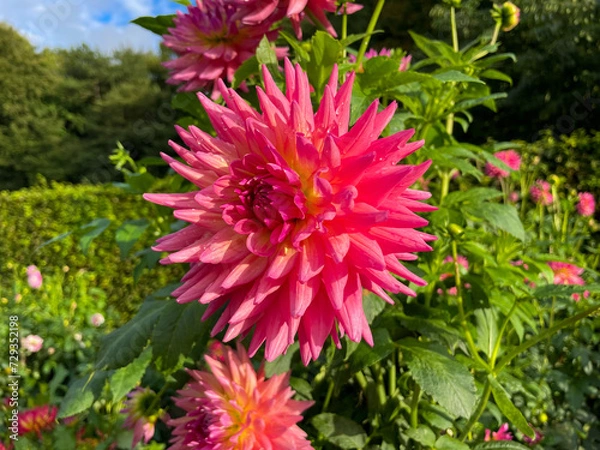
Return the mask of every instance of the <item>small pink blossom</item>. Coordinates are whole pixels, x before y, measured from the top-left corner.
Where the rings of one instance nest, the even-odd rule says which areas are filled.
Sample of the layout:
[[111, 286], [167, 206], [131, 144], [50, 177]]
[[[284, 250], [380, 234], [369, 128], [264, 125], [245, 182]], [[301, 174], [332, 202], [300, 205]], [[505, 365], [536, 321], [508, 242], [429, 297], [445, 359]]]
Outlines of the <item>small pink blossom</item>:
[[43, 338], [37, 335], [31, 335], [31, 334], [22, 339], [22, 346], [27, 350], [32, 353], [39, 352], [42, 348], [44, 340]]
[[33, 289], [38, 289], [42, 286], [43, 278], [41, 273], [38, 268], [34, 265], [27, 266], [27, 274], [28, 282], [29, 286]]
[[530, 189], [530, 193], [532, 200], [536, 203], [540, 203], [545, 206], [547, 206], [553, 203], [553, 196], [551, 192], [551, 188], [549, 183], [545, 181], [541, 180], [537, 180], [534, 184]]
[[[386, 48], [382, 48], [379, 52], [374, 49], [370, 49], [362, 56], [365, 61], [374, 57], [381, 56], [392, 57], [392, 51]], [[398, 70], [403, 72], [408, 70], [412, 59], [412, 55], [408, 55], [403, 57], [402, 58]], [[356, 63], [356, 56], [351, 53], [348, 57], [348, 61], [351, 63]]]
[[[133, 449], [140, 441], [147, 443], [154, 437], [155, 430], [155, 425], [159, 414], [157, 402], [153, 401], [156, 399], [156, 393], [148, 388], [137, 387], [127, 395], [127, 399], [121, 413], [127, 415], [123, 427], [134, 431], [132, 446]], [[156, 406], [152, 411], [147, 409], [153, 404]]]
[[168, 425], [174, 427], [171, 443], [169, 450], [210, 450], [265, 449], [282, 450], [286, 449], [313, 450], [305, 432], [296, 424], [302, 420], [302, 412], [311, 406], [314, 402], [293, 400], [294, 392], [289, 386], [289, 372], [266, 379], [262, 365], [257, 374], [244, 348], [239, 343], [236, 351], [225, 345], [223, 362], [209, 355], [204, 356], [211, 372], [192, 370], [188, 370], [191, 380], [182, 390], [178, 391], [179, 396], [175, 400], [176, 406], [186, 412], [183, 416], [168, 421]]
[[[584, 269], [569, 263], [555, 261], [547, 262], [554, 274], [554, 284], [571, 285], [585, 285], [585, 280], [580, 276], [584, 273]], [[572, 296], [575, 301], [579, 301], [581, 299], [581, 295], [577, 293], [573, 293]], [[588, 298], [590, 292], [586, 290], [583, 294], [583, 298]]]
[[[520, 169], [521, 159], [518, 153], [514, 150], [507, 150], [505, 151], [500, 151], [495, 153], [494, 156], [502, 161], [512, 170], [517, 171]], [[510, 174], [509, 172], [496, 166], [492, 163], [488, 162], [485, 167], [485, 171], [488, 176], [496, 178], [507, 178]]]
[[105, 320], [104, 316], [100, 313], [94, 313], [90, 318], [90, 322], [92, 326], [97, 327], [102, 326], [100, 325], [104, 324]]
[[529, 436], [523, 436], [523, 441], [527, 444], [531, 446], [538, 444], [542, 441], [544, 437], [542, 433], [538, 430], [534, 428], [535, 434], [534, 438], [530, 438]]
[[508, 197], [508, 201], [512, 203], [516, 203], [519, 199], [519, 194], [515, 191], [513, 191], [509, 193]]
[[421, 286], [427, 283], [409, 271], [401, 262], [416, 259], [412, 252], [432, 250], [428, 243], [436, 237], [416, 230], [429, 222], [416, 214], [437, 209], [422, 202], [432, 194], [410, 188], [430, 166], [430, 160], [416, 166], [398, 163], [422, 146], [423, 141], [409, 142], [415, 130], [407, 130], [378, 139], [396, 111], [395, 103], [380, 111], [376, 100], [350, 128], [350, 105], [354, 73], [338, 88], [338, 71], [335, 67], [316, 113], [313, 109], [308, 79], [301, 67], [285, 60], [287, 86], [284, 94], [263, 66], [265, 89], [256, 89], [262, 112], [256, 111], [233, 90], [218, 83], [225, 107], [199, 96], [216, 132], [215, 137], [192, 126], [188, 131], [178, 128], [179, 135], [190, 150], [171, 141], [171, 146], [184, 162], [163, 154], [170, 167], [197, 186], [195, 191], [173, 194], [144, 194], [147, 200], [175, 209], [174, 216], [190, 225], [158, 240], [155, 250], [171, 252], [161, 263], [192, 263], [182, 285], [172, 293], [180, 304], [195, 301], [209, 305], [204, 317], [220, 312], [213, 334], [226, 328], [225, 342], [254, 331], [248, 351], [253, 356], [264, 343], [266, 360], [271, 361], [288, 350], [298, 336], [303, 363], [317, 359], [329, 335], [339, 345], [339, 335], [347, 335], [352, 341], [373, 344], [372, 334], [363, 309], [363, 288], [393, 302], [387, 292], [416, 295], [394, 275]]
[[585, 217], [589, 217], [594, 215], [596, 204], [594, 197], [591, 193], [587, 192], [582, 192], [578, 194], [579, 201], [577, 205], [577, 210], [580, 215]]
[[509, 423], [505, 423], [500, 426], [497, 432], [493, 432], [487, 428], [485, 431], [485, 436], [484, 441], [488, 442], [489, 441], [508, 441], [513, 440], [513, 435], [509, 431]]

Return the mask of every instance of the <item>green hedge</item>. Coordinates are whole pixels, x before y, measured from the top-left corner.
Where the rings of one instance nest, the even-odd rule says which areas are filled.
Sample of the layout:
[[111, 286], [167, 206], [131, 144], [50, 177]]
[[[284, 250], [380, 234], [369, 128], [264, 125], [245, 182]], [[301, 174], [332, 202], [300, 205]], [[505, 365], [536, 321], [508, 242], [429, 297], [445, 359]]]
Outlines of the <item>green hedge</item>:
[[[132, 256], [136, 251], [150, 247], [161, 232], [151, 225], [135, 245], [128, 258], [122, 260], [115, 238], [115, 231], [124, 221], [156, 216], [155, 206], [143, 200], [141, 195], [128, 194], [117, 188], [109, 185], [71, 185], [54, 183], [49, 186], [43, 185], [17, 191], [4, 191], [0, 192], [0, 273], [0, 296], [7, 297], [16, 294], [13, 281], [15, 277], [25, 277], [25, 266], [32, 264], [38, 265], [43, 274], [45, 269], [68, 266], [71, 277], [79, 270], [85, 270], [95, 275], [92, 282], [107, 293], [109, 303], [126, 315], [133, 313], [147, 294], [180, 278], [184, 269], [180, 266], [158, 266], [150, 270], [145, 270], [137, 283], [133, 280], [133, 271], [139, 259]], [[79, 244], [80, 235], [76, 231], [79, 227], [98, 218], [106, 218], [112, 221], [109, 228], [91, 243], [87, 256], [83, 254]], [[71, 236], [39, 248], [42, 244], [59, 235], [70, 231], [75, 231]]]

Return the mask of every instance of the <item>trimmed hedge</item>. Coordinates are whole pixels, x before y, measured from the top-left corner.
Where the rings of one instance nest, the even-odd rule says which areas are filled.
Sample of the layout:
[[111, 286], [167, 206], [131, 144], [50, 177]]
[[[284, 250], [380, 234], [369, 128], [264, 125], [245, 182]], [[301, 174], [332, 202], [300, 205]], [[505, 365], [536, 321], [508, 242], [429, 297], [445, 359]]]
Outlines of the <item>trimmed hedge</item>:
[[[115, 238], [115, 231], [124, 221], [156, 216], [155, 206], [143, 200], [141, 195], [132, 195], [110, 185], [72, 185], [53, 183], [49, 186], [43, 185], [17, 191], [1, 191], [0, 198], [0, 296], [14, 296], [13, 277], [25, 277], [25, 266], [32, 264], [37, 265], [43, 273], [45, 268], [68, 266], [71, 277], [80, 269], [94, 274], [93, 283], [107, 293], [109, 303], [126, 315], [136, 311], [138, 306], [146, 295], [172, 282], [180, 279], [184, 269], [181, 265], [164, 267], [160, 266], [144, 271], [137, 283], [133, 280], [133, 272], [139, 258], [132, 257], [136, 251], [150, 247], [161, 232], [151, 225], [138, 241], [127, 259], [122, 260]], [[91, 243], [86, 257], [78, 244], [81, 234], [74, 233], [63, 239], [39, 248], [45, 242], [63, 233], [73, 231], [97, 218], [106, 218], [112, 221], [109, 228]]]

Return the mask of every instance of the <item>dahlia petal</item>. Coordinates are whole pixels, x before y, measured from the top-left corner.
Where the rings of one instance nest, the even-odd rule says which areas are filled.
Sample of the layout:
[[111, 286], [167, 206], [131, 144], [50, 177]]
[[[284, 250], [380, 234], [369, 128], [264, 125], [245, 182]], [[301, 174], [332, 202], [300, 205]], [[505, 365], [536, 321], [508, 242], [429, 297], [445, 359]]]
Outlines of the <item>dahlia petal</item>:
[[362, 234], [355, 233], [349, 235], [350, 239], [350, 247], [348, 255], [353, 264], [359, 267], [366, 267], [378, 270], [384, 270], [386, 265], [385, 264], [384, 256], [381, 248], [376, 241], [368, 238]]
[[325, 264], [325, 257], [315, 239], [307, 239], [301, 244], [300, 258], [298, 270], [298, 279], [300, 283], [305, 283], [317, 275], [322, 271]]
[[349, 273], [348, 266], [344, 263], [339, 264], [329, 264], [325, 265], [322, 275], [323, 282], [331, 304], [335, 310], [341, 309], [344, 301], [344, 293], [348, 278]]
[[350, 239], [348, 235], [344, 234], [333, 235], [329, 234], [325, 239], [325, 243], [329, 256], [333, 259], [335, 263], [341, 263], [346, 256], [350, 247]]
[[222, 264], [237, 262], [241, 260], [247, 254], [245, 242], [244, 238], [228, 228], [224, 228], [216, 233], [213, 238], [206, 246], [199, 257], [199, 261], [209, 264]]
[[225, 279], [222, 284], [223, 288], [228, 289], [245, 284], [255, 279], [263, 273], [266, 269], [268, 260], [265, 258], [256, 257], [255, 255], [250, 254], [236, 265], [230, 273]]
[[322, 349], [325, 341], [332, 331], [334, 324], [335, 314], [330, 303], [325, 295], [319, 293], [315, 298], [306, 311], [302, 319], [298, 330], [301, 356], [302, 360], [305, 365], [309, 364], [310, 359], [317, 360]]

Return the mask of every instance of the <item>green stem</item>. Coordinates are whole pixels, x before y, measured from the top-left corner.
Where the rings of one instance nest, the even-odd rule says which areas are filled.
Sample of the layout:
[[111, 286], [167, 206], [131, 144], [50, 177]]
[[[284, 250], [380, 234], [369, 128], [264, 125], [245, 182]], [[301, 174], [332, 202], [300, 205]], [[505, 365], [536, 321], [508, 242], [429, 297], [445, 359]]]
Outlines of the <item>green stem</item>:
[[456, 299], [459, 311], [459, 315], [460, 321], [472, 358], [484, 367], [489, 367], [489, 365], [479, 356], [478, 351], [473, 338], [469, 330], [464, 309], [462, 294], [462, 288], [460, 274], [460, 266], [458, 262], [458, 258], [457, 245], [455, 239], [452, 242], [452, 253], [454, 262], [455, 274], [455, 280], [457, 291]]
[[450, 177], [450, 173], [448, 171], [444, 171], [442, 174], [442, 178], [441, 182], [442, 182], [440, 194], [440, 204], [441, 204], [449, 192]]
[[544, 208], [543, 203], [540, 198], [539, 201], [538, 205], [539, 221], [540, 222], [539, 229], [539, 240], [542, 241], [544, 237], [544, 233], [543, 229], [544, 223]]
[[477, 405], [476, 409], [470, 417], [459, 439], [464, 442], [469, 434], [470, 434], [473, 427], [485, 410], [488, 401], [491, 393], [491, 384], [487, 378], [482, 395]]
[[490, 366], [493, 370], [495, 363], [500, 347], [502, 338], [510, 319], [512, 315], [516, 309], [518, 303], [518, 299], [515, 299], [514, 303], [506, 316], [504, 321], [501, 327], [490, 358]]
[[330, 379], [327, 392], [326, 395], [322, 408], [322, 412], [326, 411], [329, 405], [332, 395], [334, 388], [334, 383], [332, 379]]
[[378, 0], [371, 18], [366, 31], [366, 34], [361, 43], [355, 65], [356, 70], [361, 67], [363, 57], [366, 52], [371, 36], [375, 29], [377, 22], [382, 10], [386, 0]]
[[563, 320], [555, 325], [549, 328], [510, 351], [502, 358], [496, 367], [494, 372], [498, 373], [517, 356], [528, 349], [551, 336], [561, 329], [571, 325], [584, 318], [592, 314], [600, 309], [600, 305], [596, 305], [581, 312], [573, 316]]
[[562, 242], [566, 242], [567, 232], [568, 234], [568, 230], [569, 210], [565, 209], [563, 217], [561, 235], [561, 240]]
[[499, 22], [497, 22], [494, 31], [490, 45], [495, 45], [499, 36], [499, 34], [501, 27], [501, 23]]
[[363, 391], [364, 392], [366, 393], [368, 383], [364, 374], [360, 371], [354, 374], [355, 379]]
[[397, 388], [396, 369], [397, 371], [397, 355], [396, 351], [392, 351], [392, 357], [391, 366], [388, 375], [388, 388], [389, 396], [392, 397], [395, 395]]
[[376, 390], [379, 404], [382, 408], [385, 404], [387, 399], [387, 395], [385, 389], [385, 381], [383, 376], [383, 372], [380, 364], [375, 364], [372, 368], [372, 372], [374, 376], [376, 383]]
[[411, 409], [410, 414], [410, 423], [412, 428], [417, 428], [418, 424], [418, 405], [420, 400], [421, 394], [421, 386], [415, 383], [415, 387], [412, 398], [410, 406]]
[[457, 31], [456, 20], [456, 13], [455, 8], [453, 5], [450, 10], [451, 29], [452, 31], [452, 42], [454, 51], [458, 53], [459, 51], [458, 35]]

